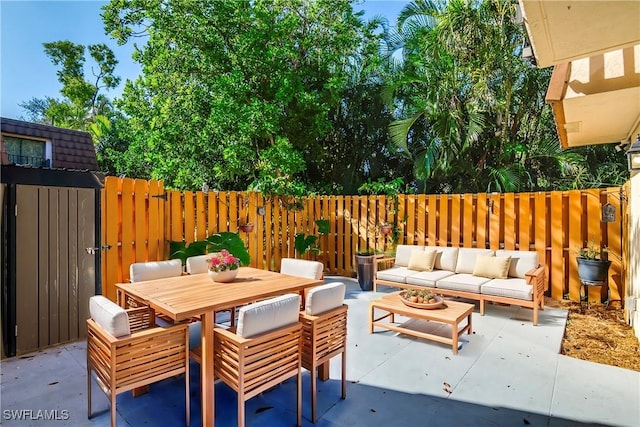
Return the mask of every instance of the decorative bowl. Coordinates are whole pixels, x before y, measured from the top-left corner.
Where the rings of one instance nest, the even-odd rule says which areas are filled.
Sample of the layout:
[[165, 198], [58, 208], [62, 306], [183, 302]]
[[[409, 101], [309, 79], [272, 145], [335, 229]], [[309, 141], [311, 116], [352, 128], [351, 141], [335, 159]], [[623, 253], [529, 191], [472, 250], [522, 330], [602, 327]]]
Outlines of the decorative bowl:
[[213, 271], [209, 270], [208, 272], [209, 276], [214, 282], [225, 283], [233, 281], [237, 275], [239, 269], [232, 270], [226, 270], [218, 272]]
[[409, 300], [404, 297], [406, 295], [406, 291], [401, 291], [399, 295], [400, 300], [406, 305], [410, 307], [422, 309], [435, 309], [446, 308], [446, 304], [444, 303], [444, 299], [442, 296], [434, 295], [433, 297], [438, 302], [432, 303], [423, 303], [413, 302]]

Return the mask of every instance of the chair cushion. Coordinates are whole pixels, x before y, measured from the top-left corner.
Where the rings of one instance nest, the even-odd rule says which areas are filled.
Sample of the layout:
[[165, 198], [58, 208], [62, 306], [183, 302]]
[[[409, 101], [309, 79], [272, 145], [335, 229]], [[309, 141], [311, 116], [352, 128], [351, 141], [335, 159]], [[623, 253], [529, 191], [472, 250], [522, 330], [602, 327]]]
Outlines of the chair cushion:
[[408, 269], [416, 271], [432, 271], [434, 266], [436, 255], [436, 250], [425, 250], [423, 251], [413, 251], [408, 264]]
[[509, 257], [497, 257], [486, 255], [477, 255], [473, 275], [482, 277], [506, 279], [508, 274], [511, 258]]
[[459, 248], [457, 261], [455, 269], [455, 273], [463, 273], [472, 274], [474, 270], [476, 261], [476, 255], [495, 255], [494, 251], [486, 249], [472, 248]]
[[491, 280], [483, 277], [474, 276], [471, 274], [463, 273], [461, 274], [457, 274], [447, 277], [436, 282], [436, 288], [475, 293], [479, 294], [481, 290], [481, 285]]
[[287, 258], [283, 258], [281, 261], [280, 273], [300, 277], [308, 278], [318, 280], [322, 279], [323, 275], [324, 266], [321, 262], [307, 260]]
[[130, 330], [128, 314], [123, 308], [101, 295], [90, 297], [89, 304], [89, 309], [90, 317], [106, 332], [117, 338], [123, 336], [130, 334]]
[[424, 271], [409, 275], [405, 279], [407, 284], [417, 285], [421, 286], [430, 287], [435, 287], [437, 281], [456, 274], [452, 271], [444, 270], [433, 270], [431, 271]]
[[338, 282], [334, 282], [315, 287], [309, 290], [306, 296], [305, 310], [308, 315], [317, 315], [325, 312], [340, 306], [343, 304], [346, 287], [344, 283]]
[[236, 334], [243, 337], [248, 338], [273, 330], [298, 322], [300, 306], [300, 296], [297, 294], [286, 294], [280, 296], [244, 306], [239, 309]]
[[526, 279], [518, 278], [509, 278], [505, 279], [494, 279], [481, 285], [481, 293], [483, 294], [507, 297], [512, 298], [529, 301], [533, 300], [532, 286], [531, 286], [526, 283]]
[[448, 270], [454, 273], [456, 265], [458, 256], [459, 248], [455, 247], [449, 247], [427, 246], [424, 250], [436, 250], [436, 257], [434, 265], [434, 269], [444, 270]]
[[496, 256], [500, 256], [502, 257], [507, 256], [511, 257], [511, 262], [508, 275], [509, 277], [526, 278], [525, 274], [531, 270], [538, 267], [539, 263], [539, 257], [538, 252], [534, 251], [496, 250]]
[[189, 257], [186, 260], [186, 269], [187, 273], [192, 274], [199, 274], [208, 272], [209, 259], [213, 257], [214, 253]]
[[130, 278], [131, 282], [138, 282], [158, 279], [170, 277], [182, 276], [182, 265], [180, 259], [171, 259], [173, 260], [135, 263], [131, 264], [130, 269]]
[[397, 245], [394, 265], [396, 266], [407, 267], [409, 263], [411, 256], [414, 251], [423, 251], [425, 246], [409, 245]]

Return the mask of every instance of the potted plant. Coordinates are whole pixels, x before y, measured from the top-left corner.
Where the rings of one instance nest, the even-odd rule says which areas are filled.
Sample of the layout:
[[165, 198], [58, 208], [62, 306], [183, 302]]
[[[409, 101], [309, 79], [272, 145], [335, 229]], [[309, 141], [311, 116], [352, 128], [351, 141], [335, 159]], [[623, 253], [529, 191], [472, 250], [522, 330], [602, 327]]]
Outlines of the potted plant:
[[373, 288], [373, 284], [375, 269], [376, 255], [374, 250], [370, 249], [358, 250], [355, 255], [357, 276], [358, 282], [363, 291], [371, 291]]
[[385, 236], [389, 235], [392, 231], [393, 229], [393, 225], [388, 223], [385, 223], [380, 226], [380, 233], [384, 235]]
[[249, 222], [246, 223], [239, 226], [239, 227], [242, 232], [249, 233], [253, 231], [254, 225], [253, 223]]
[[216, 282], [230, 282], [234, 280], [238, 272], [241, 263], [239, 258], [235, 257], [228, 250], [224, 249], [219, 252], [213, 254], [209, 260], [208, 273], [212, 280]]
[[577, 260], [578, 264], [578, 274], [581, 281], [589, 283], [601, 283], [606, 281], [608, 276], [608, 272], [611, 262], [604, 255], [609, 251], [606, 247], [597, 246], [593, 240], [591, 240], [583, 247], [578, 250]]

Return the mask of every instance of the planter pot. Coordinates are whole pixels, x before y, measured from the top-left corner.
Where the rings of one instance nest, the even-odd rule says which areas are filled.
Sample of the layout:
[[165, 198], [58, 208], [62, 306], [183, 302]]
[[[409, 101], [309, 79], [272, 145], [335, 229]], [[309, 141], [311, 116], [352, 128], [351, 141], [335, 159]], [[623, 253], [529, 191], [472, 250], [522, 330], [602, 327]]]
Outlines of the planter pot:
[[363, 291], [371, 291], [373, 288], [374, 271], [375, 255], [356, 255], [357, 276], [358, 282], [360, 286]]
[[393, 226], [389, 225], [384, 225], [380, 227], [380, 230], [381, 234], [385, 235], [389, 235], [391, 232], [393, 228]]
[[252, 224], [244, 224], [239, 226], [240, 230], [246, 233], [252, 232], [254, 227], [254, 225]]
[[212, 271], [208, 271], [209, 276], [214, 282], [223, 283], [232, 282], [238, 274], [239, 268], [234, 270], [227, 270], [219, 272]]
[[579, 257], [577, 257], [578, 267], [578, 274], [581, 281], [586, 282], [604, 282], [607, 280], [609, 267], [612, 261], [596, 259], [596, 260]]

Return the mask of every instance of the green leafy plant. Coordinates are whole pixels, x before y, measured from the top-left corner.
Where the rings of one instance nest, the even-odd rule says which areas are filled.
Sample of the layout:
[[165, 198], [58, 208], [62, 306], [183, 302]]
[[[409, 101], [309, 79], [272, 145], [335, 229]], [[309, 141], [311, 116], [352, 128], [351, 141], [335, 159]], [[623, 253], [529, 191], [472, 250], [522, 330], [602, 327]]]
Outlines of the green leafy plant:
[[578, 249], [577, 252], [578, 257], [592, 260], [601, 259], [603, 253], [608, 253], [608, 247], [601, 247], [596, 244], [594, 240], [589, 240], [584, 247]]
[[298, 255], [302, 255], [310, 251], [318, 255], [321, 251], [319, 247], [317, 247], [316, 242], [318, 237], [314, 235], [308, 235], [308, 236], [304, 233], [297, 233], [294, 237], [295, 250]]
[[170, 258], [175, 259], [180, 259], [183, 265], [186, 264], [186, 259], [189, 257], [215, 252], [221, 252], [223, 249], [228, 251], [240, 260], [241, 265], [250, 265], [250, 256], [241, 237], [237, 233], [229, 232], [214, 233], [206, 239], [201, 241], [195, 241], [190, 244], [184, 242], [170, 241]]
[[318, 233], [322, 235], [327, 235], [330, 231], [330, 224], [329, 220], [325, 219], [319, 219], [315, 221], [315, 222], [318, 228]]

